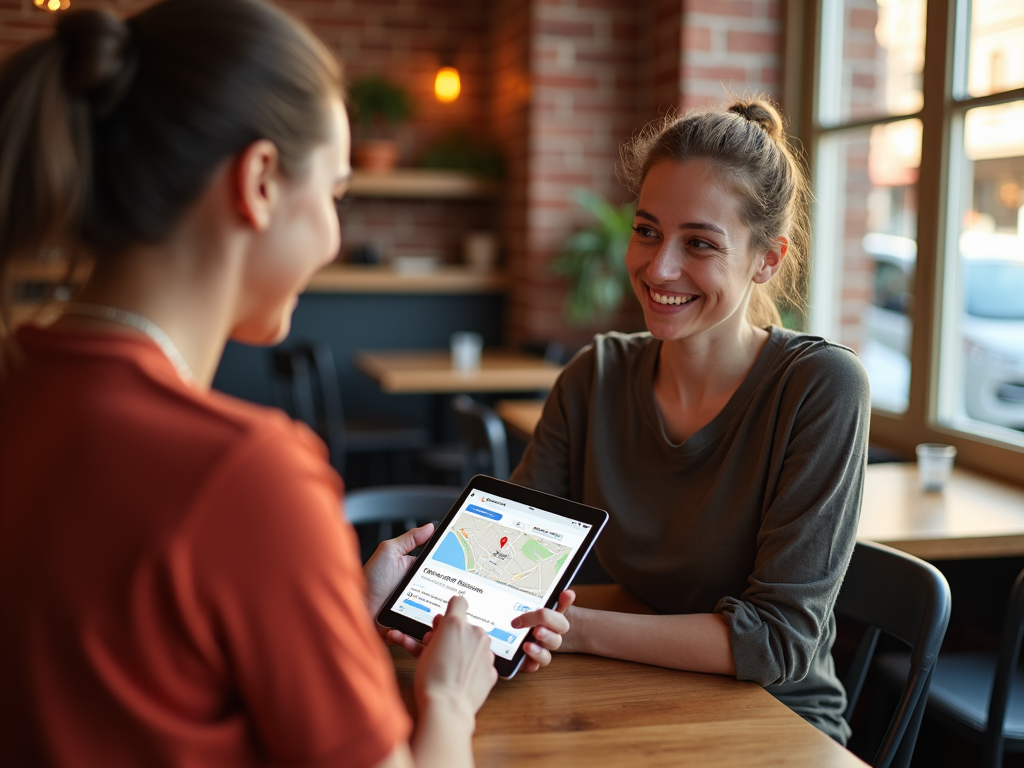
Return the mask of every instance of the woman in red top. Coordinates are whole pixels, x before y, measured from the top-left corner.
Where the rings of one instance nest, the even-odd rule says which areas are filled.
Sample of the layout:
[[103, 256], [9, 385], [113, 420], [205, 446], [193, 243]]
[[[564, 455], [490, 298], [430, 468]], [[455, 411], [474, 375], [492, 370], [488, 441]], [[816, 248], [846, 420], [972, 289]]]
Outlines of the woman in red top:
[[[408, 552], [430, 537], [429, 525], [384, 544], [362, 572], [352, 529], [338, 518], [342, 483], [325, 462], [325, 448], [309, 431], [276, 413], [209, 391], [226, 339], [269, 345], [286, 337], [297, 294], [340, 247], [334, 199], [344, 193], [349, 177], [349, 133], [337, 63], [305, 29], [262, 0], [167, 0], [126, 21], [93, 10], [60, 15], [54, 35], [17, 51], [0, 69], [0, 266], [53, 249], [94, 262], [90, 280], [54, 324], [0, 337], [0, 765], [327, 766], [470, 765], [475, 714], [496, 679], [484, 631], [466, 623], [466, 601], [455, 597], [424, 648], [399, 635], [389, 638], [421, 654], [415, 684], [419, 720], [414, 734], [398, 693], [394, 673], [370, 617], [409, 565]], [[567, 628], [568, 592], [556, 612], [543, 610], [522, 617], [538, 639], [527, 647], [531, 670], [547, 663]]]

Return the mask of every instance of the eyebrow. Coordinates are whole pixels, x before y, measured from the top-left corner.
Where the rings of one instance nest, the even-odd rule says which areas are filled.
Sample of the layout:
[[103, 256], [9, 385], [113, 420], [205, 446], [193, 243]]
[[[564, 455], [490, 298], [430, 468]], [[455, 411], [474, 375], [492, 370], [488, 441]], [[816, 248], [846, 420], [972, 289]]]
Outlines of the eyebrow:
[[[724, 235], [726, 233], [721, 228], [713, 224], [704, 222], [687, 222], [679, 226], [680, 230], [689, 229], [696, 229], [709, 231]], [[636, 209], [635, 216], [646, 219], [656, 224], [660, 223], [656, 216], [642, 209]]]

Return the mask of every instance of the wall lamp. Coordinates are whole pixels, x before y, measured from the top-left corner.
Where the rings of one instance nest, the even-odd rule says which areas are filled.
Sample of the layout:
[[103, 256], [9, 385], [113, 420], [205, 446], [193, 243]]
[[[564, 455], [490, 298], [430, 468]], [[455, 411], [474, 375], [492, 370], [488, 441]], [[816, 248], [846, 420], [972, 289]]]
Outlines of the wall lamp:
[[435, 95], [439, 101], [446, 103], [450, 103], [456, 100], [460, 94], [461, 90], [461, 82], [459, 72], [455, 67], [451, 66], [449, 61], [442, 61], [443, 66], [438, 71], [435, 78], [434, 89]]

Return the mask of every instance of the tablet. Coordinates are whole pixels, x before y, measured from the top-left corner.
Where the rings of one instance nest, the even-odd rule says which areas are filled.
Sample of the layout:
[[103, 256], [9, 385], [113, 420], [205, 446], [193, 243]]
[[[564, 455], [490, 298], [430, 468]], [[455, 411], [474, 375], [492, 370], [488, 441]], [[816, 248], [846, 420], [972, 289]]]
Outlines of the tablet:
[[486, 476], [475, 476], [436, 530], [405, 577], [384, 604], [377, 618], [379, 623], [421, 640], [432, 625], [435, 614], [444, 613], [451, 597], [458, 594], [468, 599], [468, 621], [487, 630], [499, 675], [510, 679], [518, 669], [526, 655], [522, 647], [531, 630], [511, 628], [511, 622], [518, 614], [542, 607], [554, 608], [561, 592], [567, 588], [608, 519], [607, 512]]

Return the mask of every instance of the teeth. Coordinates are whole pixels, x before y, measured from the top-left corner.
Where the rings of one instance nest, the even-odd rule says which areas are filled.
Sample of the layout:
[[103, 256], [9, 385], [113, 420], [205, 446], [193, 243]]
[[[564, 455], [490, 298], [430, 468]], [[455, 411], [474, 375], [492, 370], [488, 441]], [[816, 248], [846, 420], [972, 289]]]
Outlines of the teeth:
[[692, 295], [685, 297], [677, 295], [673, 296], [663, 295], [651, 290], [651, 297], [657, 302], [664, 305], [679, 305], [688, 303], [697, 297]]

